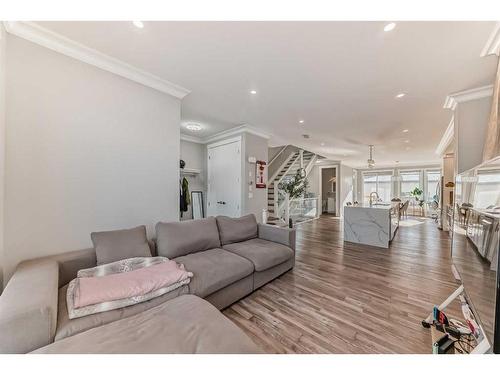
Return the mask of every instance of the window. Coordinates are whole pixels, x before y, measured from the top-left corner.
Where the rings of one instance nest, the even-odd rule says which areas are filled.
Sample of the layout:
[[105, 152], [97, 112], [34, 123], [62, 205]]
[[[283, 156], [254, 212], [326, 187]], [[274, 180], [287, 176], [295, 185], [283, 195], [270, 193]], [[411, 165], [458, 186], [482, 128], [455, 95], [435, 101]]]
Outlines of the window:
[[376, 172], [372, 173], [368, 172], [363, 174], [363, 194], [364, 202], [369, 202], [369, 197], [372, 192], [377, 192], [381, 200], [388, 203], [391, 199], [392, 191], [391, 172]]
[[400, 191], [400, 199], [408, 199], [411, 197], [410, 192], [414, 190], [416, 186], [422, 189], [421, 178], [421, 171], [417, 170], [412, 171], [400, 171], [401, 180]]
[[474, 206], [478, 208], [485, 208], [491, 205], [497, 206], [500, 205], [500, 170], [490, 170], [488, 171], [483, 171], [479, 172], [476, 186], [475, 191], [474, 202]]
[[436, 189], [437, 189], [439, 183], [441, 178], [441, 172], [438, 170], [428, 170], [430, 171], [426, 171], [426, 176], [425, 197], [426, 201], [435, 201], [439, 202], [439, 196], [435, 196], [439, 194]]

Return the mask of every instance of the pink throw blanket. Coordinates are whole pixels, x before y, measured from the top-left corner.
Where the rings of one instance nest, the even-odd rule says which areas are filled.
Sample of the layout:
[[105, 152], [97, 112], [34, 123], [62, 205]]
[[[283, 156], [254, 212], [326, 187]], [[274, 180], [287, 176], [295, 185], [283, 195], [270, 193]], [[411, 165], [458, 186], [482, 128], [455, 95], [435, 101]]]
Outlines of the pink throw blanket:
[[162, 263], [126, 272], [96, 277], [86, 277], [78, 278], [78, 286], [75, 291], [74, 307], [78, 308], [99, 303], [113, 301], [142, 295], [171, 285], [187, 279], [193, 276], [192, 273], [185, 270], [183, 265], [179, 265], [174, 261], [169, 260]]

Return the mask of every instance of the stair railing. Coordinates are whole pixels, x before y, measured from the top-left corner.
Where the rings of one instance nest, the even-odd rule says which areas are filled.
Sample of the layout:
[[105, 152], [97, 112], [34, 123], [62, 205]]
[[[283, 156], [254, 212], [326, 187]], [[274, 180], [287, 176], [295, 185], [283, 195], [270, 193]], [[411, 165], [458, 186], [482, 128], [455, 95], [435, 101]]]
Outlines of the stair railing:
[[289, 220], [290, 216], [289, 212], [290, 205], [290, 201], [289, 194], [282, 190], [277, 189], [277, 194], [279, 195], [278, 199], [275, 200], [275, 213], [276, 217], [282, 221], [287, 225], [288, 225]]
[[304, 168], [303, 152], [300, 152], [298, 156], [280, 178], [274, 182], [274, 210], [276, 218], [283, 220], [288, 225], [290, 217], [306, 221], [319, 217], [320, 213], [318, 197], [312, 198], [300, 198], [290, 199], [288, 194], [282, 190], [279, 189], [279, 185], [287, 175], [290, 170], [298, 163], [300, 163], [300, 167], [305, 169], [306, 177], [307, 177], [314, 166], [317, 159], [317, 155], [314, 155]]
[[296, 163], [300, 161], [300, 155], [293, 154], [292, 157], [295, 157], [295, 159], [286, 170], [280, 178], [274, 181], [274, 187], [273, 185], [274, 193], [274, 211], [277, 218], [282, 218], [279, 214], [283, 209], [283, 201], [279, 200], [281, 190], [279, 189], [279, 185], [282, 181], [287, 175], [290, 170], [294, 167]]

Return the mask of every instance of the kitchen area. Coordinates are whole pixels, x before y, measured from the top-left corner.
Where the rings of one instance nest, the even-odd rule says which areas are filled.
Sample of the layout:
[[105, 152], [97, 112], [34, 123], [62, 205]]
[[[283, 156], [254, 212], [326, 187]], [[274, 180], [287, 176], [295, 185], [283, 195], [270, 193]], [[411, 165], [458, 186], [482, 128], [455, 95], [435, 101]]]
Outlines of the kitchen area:
[[344, 207], [344, 241], [385, 248], [389, 248], [399, 226], [399, 208], [400, 206], [398, 202], [385, 203], [380, 201], [377, 192], [370, 193], [370, 198], [368, 203], [357, 203], [349, 204]]

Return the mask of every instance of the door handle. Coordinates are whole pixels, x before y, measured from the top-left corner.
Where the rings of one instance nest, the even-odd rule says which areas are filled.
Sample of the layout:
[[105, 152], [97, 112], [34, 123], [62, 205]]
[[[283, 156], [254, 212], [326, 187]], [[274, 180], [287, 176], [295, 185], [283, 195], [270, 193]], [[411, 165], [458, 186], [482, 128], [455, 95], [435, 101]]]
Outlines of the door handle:
[[225, 205], [227, 203], [223, 201], [218, 201], [217, 204], [221, 204]]

